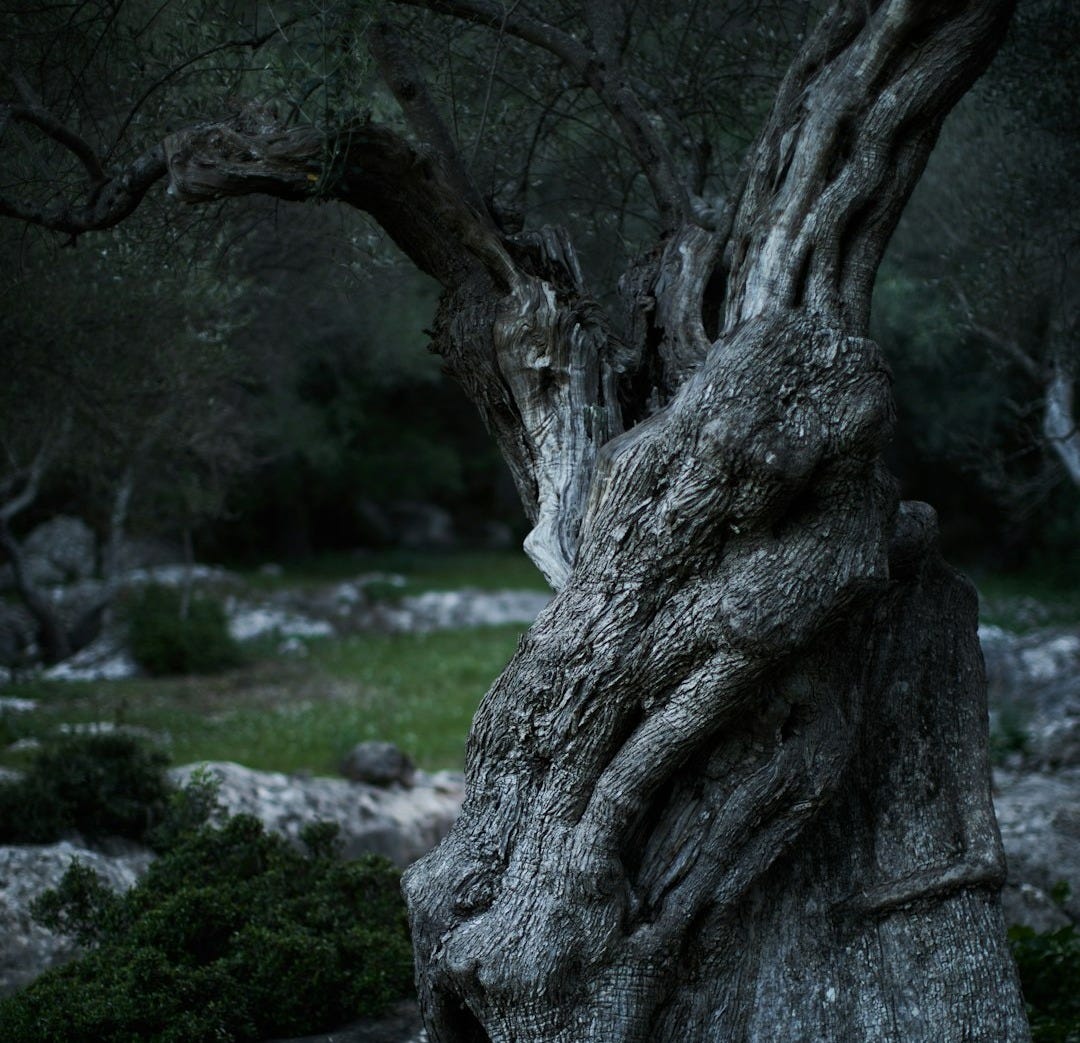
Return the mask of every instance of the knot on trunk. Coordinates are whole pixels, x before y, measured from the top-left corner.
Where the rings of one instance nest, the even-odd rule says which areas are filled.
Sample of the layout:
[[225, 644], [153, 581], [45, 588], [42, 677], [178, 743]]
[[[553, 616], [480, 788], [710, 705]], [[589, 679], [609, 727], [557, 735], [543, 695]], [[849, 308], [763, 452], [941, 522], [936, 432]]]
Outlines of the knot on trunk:
[[324, 159], [325, 137], [313, 129], [287, 127], [273, 106], [257, 103], [245, 106], [227, 120], [182, 130], [168, 136], [164, 145], [169, 180], [168, 193], [183, 202], [195, 203], [261, 191], [281, 198], [298, 199], [310, 195], [319, 181]]

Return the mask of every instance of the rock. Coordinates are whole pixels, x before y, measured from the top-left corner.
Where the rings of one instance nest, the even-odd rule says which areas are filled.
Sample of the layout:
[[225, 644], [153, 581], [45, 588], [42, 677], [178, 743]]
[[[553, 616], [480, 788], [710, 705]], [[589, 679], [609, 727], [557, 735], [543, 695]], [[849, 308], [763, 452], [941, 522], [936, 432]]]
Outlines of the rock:
[[433, 591], [402, 599], [399, 605], [386, 608], [386, 622], [391, 629], [418, 632], [461, 627], [492, 626], [514, 623], [529, 625], [551, 600], [551, 594], [540, 591], [518, 590], [486, 591], [465, 589], [454, 591]]
[[[456, 818], [464, 795], [464, 783], [461, 775], [444, 771], [433, 775], [417, 772], [411, 788], [384, 789], [340, 779], [296, 777], [274, 772], [258, 772], [230, 762], [215, 762], [205, 765], [220, 781], [219, 799], [228, 813], [252, 813], [268, 828], [298, 842], [302, 827], [318, 819], [338, 822], [344, 857], [354, 858], [367, 853], [381, 854], [403, 868], [424, 854], [442, 839]], [[184, 784], [199, 764], [176, 769], [171, 773], [178, 786]]]
[[0, 965], [0, 995], [6, 995], [25, 985], [49, 966], [68, 960], [78, 952], [73, 942], [34, 923], [30, 914], [30, 905], [42, 892], [56, 886], [73, 859], [77, 858], [103, 876], [108, 886], [118, 891], [130, 888], [144, 871], [153, 857], [147, 851], [110, 857], [68, 842], [51, 845], [0, 846]]
[[457, 546], [458, 540], [451, 515], [445, 510], [433, 504], [414, 501], [397, 501], [390, 505], [389, 514], [398, 545], [411, 549], [449, 549]]
[[230, 601], [227, 607], [229, 632], [236, 641], [247, 641], [268, 634], [281, 638], [312, 638], [333, 636], [335, 632], [333, 625], [324, 620], [316, 619], [285, 609], [265, 605], [253, 606]]
[[94, 532], [79, 518], [59, 515], [43, 523], [30, 532], [22, 544], [28, 581], [37, 586], [74, 582], [90, 578], [96, 569], [96, 538]]
[[998, 728], [1005, 722], [1024, 739], [1022, 756], [1014, 758], [1015, 766], [1042, 771], [1080, 767], [1080, 634], [1056, 629], [1021, 635], [1013, 634], [995, 627], [979, 627], [986, 666], [992, 727]]
[[65, 660], [45, 670], [43, 676], [50, 680], [81, 681], [104, 680], [117, 680], [135, 676], [138, 672], [137, 664], [123, 645], [119, 632], [106, 632]]
[[361, 1020], [331, 1032], [286, 1039], [275, 1039], [266, 1043], [425, 1043], [426, 1038], [416, 1001], [408, 1000], [398, 1004], [382, 1018]]
[[387, 742], [367, 741], [355, 745], [342, 761], [341, 774], [351, 781], [366, 783], [377, 786], [387, 786], [398, 784], [408, 787], [412, 785], [415, 774], [415, 765], [405, 753], [392, 744]]
[[[1056, 774], [995, 772], [995, 806], [1008, 866], [1008, 882], [1003, 900], [1008, 914], [1037, 929], [1044, 929], [1043, 924], [1061, 921], [1050, 910], [1056, 908], [1076, 922], [1080, 922], [1080, 769], [1070, 768]], [[1050, 896], [1064, 882], [1069, 892], [1059, 905]]]
[[[228, 812], [254, 814], [268, 828], [298, 842], [300, 830], [312, 821], [329, 819], [340, 823], [344, 857], [353, 858], [366, 853], [382, 854], [402, 867], [429, 851], [450, 828], [460, 808], [464, 789], [462, 776], [444, 771], [431, 776], [418, 772], [412, 789], [385, 790], [340, 779], [298, 778], [278, 773], [254, 771], [229, 762], [204, 765], [221, 781], [220, 800]], [[45, 969], [76, 954], [74, 943], [33, 923], [29, 904], [44, 891], [55, 886], [75, 856], [103, 875], [110, 887], [119, 890], [131, 887], [150, 864], [153, 854], [127, 842], [102, 845], [93, 850], [66, 841], [51, 845], [21, 845], [0, 847], [0, 996], [26, 984]], [[191, 765], [171, 771], [173, 781], [182, 786], [199, 765]], [[355, 1040], [393, 1039], [399, 1043], [407, 1036], [354, 1035]], [[413, 1019], [401, 1031], [414, 1033], [420, 1021]]]
[[1019, 704], [1053, 716], [1065, 702], [1080, 698], [1080, 634], [1061, 630], [1045, 630], [1023, 635], [1014, 634], [994, 626], [980, 626], [979, 634], [986, 666], [989, 700], [992, 706]]

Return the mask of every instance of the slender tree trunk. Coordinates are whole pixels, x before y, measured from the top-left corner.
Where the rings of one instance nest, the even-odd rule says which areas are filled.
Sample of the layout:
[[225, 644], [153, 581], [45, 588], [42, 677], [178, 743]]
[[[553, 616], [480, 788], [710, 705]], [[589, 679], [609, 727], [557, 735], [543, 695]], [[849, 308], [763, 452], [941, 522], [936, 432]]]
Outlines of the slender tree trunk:
[[1077, 421], [1074, 404], [1074, 375], [1063, 361], [1063, 352], [1051, 358], [1046, 386], [1043, 425], [1043, 432], [1052, 450], [1057, 456], [1073, 484], [1080, 488], [1080, 425]]
[[27, 570], [21, 547], [8, 526], [5, 519], [0, 519], [0, 548], [5, 554], [12, 568], [15, 588], [21, 599], [37, 623], [37, 641], [43, 661], [48, 664], [59, 662], [71, 655], [74, 650], [66, 627], [58, 609], [32, 581]]

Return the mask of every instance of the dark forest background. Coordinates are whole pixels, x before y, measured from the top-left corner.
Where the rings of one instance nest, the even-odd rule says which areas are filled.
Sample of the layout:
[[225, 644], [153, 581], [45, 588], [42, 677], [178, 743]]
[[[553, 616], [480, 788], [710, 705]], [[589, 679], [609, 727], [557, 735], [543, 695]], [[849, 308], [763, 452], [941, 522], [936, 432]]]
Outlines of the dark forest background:
[[[225, 203], [211, 213], [184, 210], [158, 193], [118, 229], [70, 243], [11, 222], [0, 229], [0, 462], [11, 476], [43, 464], [39, 495], [12, 520], [17, 536], [56, 514], [78, 515], [105, 537], [122, 500], [125, 534], [191, 548], [198, 559], [251, 563], [396, 542], [404, 513], [430, 503], [449, 514], [461, 545], [520, 539], [527, 531], [510, 482], [477, 416], [425, 347], [437, 304], [436, 288], [402, 261], [373, 225], [357, 214], [324, 204]], [[1064, 372], [1071, 388], [1080, 369], [1080, 291], [1077, 278], [1080, 166], [1076, 112], [1078, 17], [1065, 3], [1023, 4], [1008, 43], [991, 71], [951, 117], [921, 187], [912, 200], [878, 280], [872, 324], [894, 372], [898, 420], [890, 456], [906, 497], [927, 500], [939, 510], [946, 553], [963, 565], [997, 571], [1031, 568], [1077, 579], [1080, 487], [1045, 432], [1050, 377]], [[464, 31], [449, 44], [461, 81], [442, 85], [456, 114], [480, 124], [470, 157], [497, 200], [505, 195], [527, 225], [541, 224], [549, 210], [572, 215], [598, 295], [614, 295], [609, 276], [633, 250], [646, 218], [634, 210], [640, 185], [625, 183], [612, 144], [596, 135], [572, 91], [515, 69], [511, 54], [491, 55], [482, 36]], [[686, 74], [685, 91], [737, 93], [744, 114], [771, 91], [786, 48], [798, 35], [797, 5], [780, 5], [789, 15], [771, 22], [770, 44], [749, 37], [735, 88]], [[363, 60], [354, 61], [346, 84], [323, 13], [306, 46], [275, 60], [302, 63], [327, 106], [364, 78]], [[191, 11], [157, 51], [139, 50], [143, 81], [198, 46], [198, 12]], [[3, 17], [26, 54], [42, 47], [41, 24], [8, 12]], [[522, 98], [528, 86], [547, 93], [546, 124], [522, 125]], [[729, 123], [716, 148], [734, 154], [755, 128]], [[139, 81], [133, 64], [114, 59], [113, 85]], [[151, 98], [133, 125], [173, 118]], [[29, 184], [41, 159], [28, 146], [17, 175]], [[211, 96], [205, 84], [190, 88], [189, 109]], [[711, 160], [720, 180], [731, 161], [725, 155]], [[417, 22], [416, 48], [432, 45]], [[612, 232], [625, 256], [611, 256]]]

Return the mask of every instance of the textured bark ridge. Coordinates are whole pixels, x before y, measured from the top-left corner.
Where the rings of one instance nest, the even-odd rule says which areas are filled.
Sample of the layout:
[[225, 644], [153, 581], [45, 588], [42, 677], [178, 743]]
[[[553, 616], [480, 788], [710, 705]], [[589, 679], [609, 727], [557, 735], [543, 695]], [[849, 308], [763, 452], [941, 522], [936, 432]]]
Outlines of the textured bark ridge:
[[[989, 795], [984, 696], [973, 593], [937, 559], [933, 513], [923, 505], [900, 504], [879, 456], [892, 420], [889, 378], [877, 348], [864, 337], [873, 272], [948, 108], [990, 54], [1008, 9], [1003, 3], [835, 4], [794, 64], [752, 157], [745, 188], [732, 207], [729, 235], [686, 221], [622, 284], [629, 317], [620, 365], [638, 391], [600, 452], [576, 457], [577, 489], [588, 487], [576, 548], [568, 540], [560, 592], [480, 706], [468, 746], [466, 805], [450, 837], [406, 876], [427, 1030], [435, 1043], [728, 1043], [732, 1041], [1021, 1041], [1029, 1038], [996, 898], [1004, 870]], [[572, 348], [542, 348], [574, 384]], [[704, 330], [717, 282], [724, 285], [713, 344]], [[506, 337], [499, 357], [522, 352], [522, 331]]]
[[997, 902], [1003, 864], [989, 797], [984, 689], [972, 591], [937, 558], [931, 510], [901, 503], [880, 458], [893, 413], [887, 369], [866, 332], [872, 283], [883, 250], [949, 109], [991, 58], [1010, 15], [1010, 0], [835, 0], [794, 60], [748, 160], [742, 190], [722, 207], [700, 207], [620, 62], [620, 25], [633, 5], [587, 0], [583, 41], [521, 6], [481, 0], [392, 0], [492, 28], [546, 51], [604, 107], [653, 191], [664, 237], [622, 279], [623, 323], [608, 318], [585, 287], [569, 236], [557, 229], [510, 232], [482, 199], [392, 26], [373, 30], [375, 61], [420, 144], [365, 119], [329, 138], [283, 126], [266, 106], [174, 135], [99, 187], [95, 206], [42, 212], [0, 201], [0, 212], [73, 234], [116, 223], [167, 169], [174, 195], [191, 202], [251, 192], [338, 200], [371, 213], [407, 255], [445, 287], [433, 344], [476, 403], [508, 462], [533, 529], [526, 546], [558, 592], [480, 706], [468, 744], [466, 804], [450, 837], [406, 876], [424, 1017], [432, 1043], [1017, 1043], [1029, 1038]]
[[467, 801], [453, 833], [407, 880], [430, 1033], [438, 1041], [874, 1040], [1020, 1040], [1028, 1037], [995, 900], [1003, 869], [989, 799], [983, 691], [972, 594], [934, 557], [932, 512], [918, 504], [895, 509], [892, 486], [876, 458], [890, 408], [887, 375], [871, 342], [786, 316], [757, 319], [716, 349], [667, 409], [606, 447], [594, 484], [576, 569], [561, 594], [524, 639], [518, 654], [483, 702], [469, 743]]

